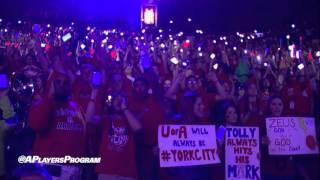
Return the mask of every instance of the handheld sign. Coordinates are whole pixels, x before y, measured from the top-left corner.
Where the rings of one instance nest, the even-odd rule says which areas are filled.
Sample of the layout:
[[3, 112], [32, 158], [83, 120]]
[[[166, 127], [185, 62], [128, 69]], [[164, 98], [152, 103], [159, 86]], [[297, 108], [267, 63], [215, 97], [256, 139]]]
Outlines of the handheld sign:
[[259, 148], [259, 128], [255, 127], [227, 127], [226, 131], [225, 152], [225, 170], [227, 180], [236, 180], [261, 179], [260, 172]]
[[158, 129], [158, 139], [160, 151], [160, 167], [167, 167], [190, 166], [221, 163], [217, 153], [217, 149], [215, 131], [215, 125], [160, 125]]
[[270, 141], [268, 149], [270, 155], [289, 155], [310, 154], [315, 154], [319, 153], [319, 149], [318, 144], [316, 137], [315, 122], [314, 118], [304, 117], [276, 117], [274, 118], [267, 118], [266, 121], [267, 135]]

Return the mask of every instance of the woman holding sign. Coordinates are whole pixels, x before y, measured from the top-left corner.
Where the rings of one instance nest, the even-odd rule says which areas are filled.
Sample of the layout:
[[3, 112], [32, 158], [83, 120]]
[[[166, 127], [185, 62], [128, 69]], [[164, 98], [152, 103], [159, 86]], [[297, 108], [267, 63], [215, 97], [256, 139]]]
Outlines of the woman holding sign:
[[231, 126], [239, 126], [241, 123], [239, 118], [240, 116], [239, 110], [237, 106], [231, 101], [221, 101], [218, 105], [218, 106], [213, 107], [215, 108], [211, 111], [214, 111], [218, 113], [214, 113], [213, 117], [216, 127], [218, 127], [217, 132], [216, 139], [217, 137], [218, 153], [219, 155], [221, 160], [221, 164], [214, 165], [213, 168], [211, 175], [211, 179], [215, 180], [218, 179], [225, 179], [225, 137], [226, 127]]
[[[270, 142], [268, 137], [267, 137], [265, 124], [261, 129], [261, 134], [262, 140], [261, 151], [262, 157], [261, 161], [262, 173], [262, 179], [270, 180], [279, 179], [286, 179], [290, 180], [291, 179], [295, 179], [296, 172], [295, 169], [293, 158], [290, 156], [273, 156], [269, 155], [268, 150], [268, 145]], [[270, 99], [267, 106], [266, 117], [280, 117], [284, 116], [284, 103], [280, 96], [274, 96], [270, 98]]]
[[[208, 124], [208, 115], [205, 110], [205, 106], [202, 98], [195, 93], [189, 91], [184, 94], [181, 99], [181, 109], [179, 113], [175, 117], [171, 119], [166, 122], [167, 124], [188, 125], [201, 125]], [[208, 170], [208, 166], [203, 165], [199, 166], [190, 166], [176, 167], [161, 169], [161, 179], [166, 180], [174, 180], [178, 179], [189, 180], [197, 180], [208, 179], [209, 172]], [[190, 145], [193, 146], [195, 145]]]

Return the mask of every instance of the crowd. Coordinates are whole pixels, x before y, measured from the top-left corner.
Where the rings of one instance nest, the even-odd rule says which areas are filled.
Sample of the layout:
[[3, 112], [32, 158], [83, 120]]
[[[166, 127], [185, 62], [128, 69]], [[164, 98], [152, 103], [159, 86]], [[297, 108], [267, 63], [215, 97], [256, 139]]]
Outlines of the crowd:
[[[48, 24], [34, 24], [22, 21], [8, 23], [1, 19], [0, 46], [0, 178], [17, 179], [24, 177], [50, 179], [182, 179], [224, 179], [224, 144], [219, 144], [219, 155], [222, 163], [218, 165], [166, 168], [159, 168], [158, 129], [159, 124], [171, 124], [231, 126], [255, 126], [260, 128], [261, 143], [261, 179], [319, 179], [320, 155], [280, 156], [270, 156], [267, 151], [268, 141], [265, 124], [265, 117], [280, 117], [287, 116], [315, 118], [319, 143], [320, 49], [320, 38], [315, 36], [312, 31], [306, 31], [293, 25], [281, 33], [265, 32], [255, 30], [247, 33], [237, 32], [228, 35], [214, 36], [199, 29], [192, 33], [177, 32], [147, 27], [138, 32], [115, 29], [106, 29], [94, 27], [80, 27], [74, 23], [59, 26]], [[59, 164], [22, 165], [17, 162], [18, 156], [31, 154], [43, 157], [62, 157], [66, 155], [77, 157], [101, 157], [101, 163], [95, 165]]]

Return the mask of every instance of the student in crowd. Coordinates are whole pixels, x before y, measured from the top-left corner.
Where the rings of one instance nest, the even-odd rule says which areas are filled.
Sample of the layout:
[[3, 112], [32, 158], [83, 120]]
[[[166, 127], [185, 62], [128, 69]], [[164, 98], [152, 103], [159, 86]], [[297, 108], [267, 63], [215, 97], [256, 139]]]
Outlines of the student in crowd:
[[135, 134], [139, 133], [142, 129], [142, 124], [128, 108], [127, 101], [123, 94], [117, 93], [113, 93], [112, 98], [111, 107], [107, 108], [110, 110], [107, 112], [103, 113], [101, 117], [103, 129], [101, 141], [100, 146], [99, 156], [102, 158], [101, 163], [97, 165], [96, 170], [99, 180], [117, 180], [115, 179], [132, 180], [137, 179], [137, 169], [136, 167], [137, 163], [135, 153]]

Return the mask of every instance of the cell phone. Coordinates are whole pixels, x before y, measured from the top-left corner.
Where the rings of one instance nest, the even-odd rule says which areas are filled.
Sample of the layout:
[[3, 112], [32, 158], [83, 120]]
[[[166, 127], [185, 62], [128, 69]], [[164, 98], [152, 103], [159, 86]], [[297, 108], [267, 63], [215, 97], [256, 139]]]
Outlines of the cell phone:
[[62, 37], [63, 42], [65, 42], [71, 39], [72, 37], [73, 36], [69, 33], [68, 33]]
[[93, 72], [92, 79], [92, 85], [95, 87], [100, 87], [102, 83], [102, 73], [100, 72]]
[[301, 70], [304, 68], [304, 63], [303, 65], [302, 63], [298, 65], [298, 69]]
[[213, 65], [213, 69], [216, 70], [218, 69], [219, 65], [217, 63]]

